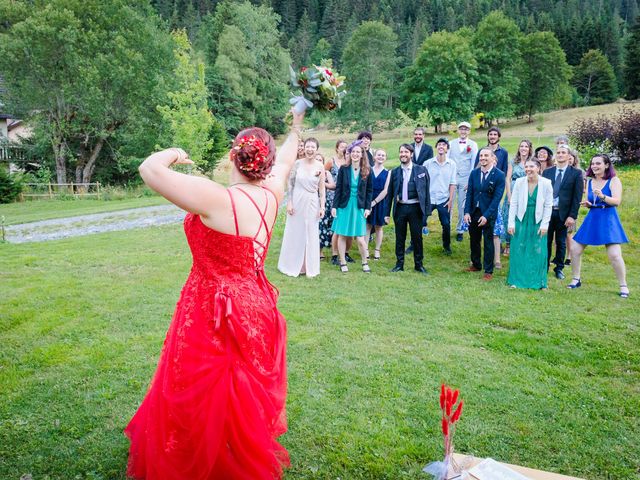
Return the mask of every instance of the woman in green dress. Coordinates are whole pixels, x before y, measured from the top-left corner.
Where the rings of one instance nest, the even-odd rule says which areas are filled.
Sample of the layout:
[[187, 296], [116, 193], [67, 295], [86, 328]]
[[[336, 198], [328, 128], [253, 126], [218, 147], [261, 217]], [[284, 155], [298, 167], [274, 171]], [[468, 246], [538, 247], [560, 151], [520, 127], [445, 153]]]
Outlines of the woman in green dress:
[[526, 161], [524, 166], [526, 175], [516, 180], [511, 195], [508, 224], [508, 232], [512, 236], [511, 245], [510, 266], [507, 282], [513, 288], [547, 289], [547, 231], [552, 212], [553, 198], [553, 189], [551, 181], [540, 175], [541, 166], [539, 161], [534, 158]]

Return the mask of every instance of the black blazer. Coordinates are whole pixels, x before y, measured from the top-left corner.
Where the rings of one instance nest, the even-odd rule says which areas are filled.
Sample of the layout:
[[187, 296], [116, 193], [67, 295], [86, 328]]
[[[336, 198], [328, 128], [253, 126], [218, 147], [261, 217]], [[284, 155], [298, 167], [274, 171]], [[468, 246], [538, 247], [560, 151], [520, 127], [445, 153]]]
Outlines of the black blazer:
[[[412, 154], [412, 159], [413, 163], [420, 165], [424, 165], [426, 161], [434, 157], [433, 150], [431, 146], [423, 142], [423, 144], [421, 148], [420, 153], [418, 158], [415, 157], [415, 151]], [[415, 149], [415, 142], [412, 144]]]
[[[577, 219], [581, 200], [583, 193], [584, 186], [582, 172], [570, 166], [567, 166], [563, 175], [562, 182], [560, 187], [558, 203], [560, 221], [565, 222], [568, 216]], [[545, 170], [541, 176], [549, 179], [555, 185], [557, 170], [555, 166]]]
[[[423, 224], [426, 224], [427, 217], [431, 212], [430, 193], [429, 189], [430, 181], [429, 175], [426, 167], [413, 163], [411, 177], [416, 184], [419, 202], [423, 215]], [[402, 167], [398, 166], [391, 171], [391, 176], [389, 184], [387, 207], [385, 216], [389, 217], [393, 206], [393, 215], [396, 216], [397, 198], [401, 193], [403, 180]]]
[[[346, 208], [350, 195], [352, 172], [351, 166], [345, 165], [339, 168], [336, 183], [335, 194], [333, 204], [333, 208]], [[372, 177], [371, 173], [364, 180], [358, 173], [358, 185], [357, 196], [358, 208], [367, 210], [371, 209], [372, 198], [373, 192]]]
[[479, 207], [482, 215], [488, 220], [495, 220], [497, 217], [499, 205], [505, 189], [505, 174], [496, 167], [493, 167], [484, 182], [481, 186], [481, 168], [475, 168], [469, 176], [464, 213], [471, 215], [475, 209], [476, 203], [479, 203]]

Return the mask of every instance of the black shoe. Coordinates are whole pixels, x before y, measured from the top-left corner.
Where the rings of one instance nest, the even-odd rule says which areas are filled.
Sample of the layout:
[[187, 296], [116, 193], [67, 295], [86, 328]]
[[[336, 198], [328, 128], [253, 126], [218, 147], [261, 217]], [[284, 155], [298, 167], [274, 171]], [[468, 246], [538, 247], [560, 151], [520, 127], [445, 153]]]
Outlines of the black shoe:
[[451, 256], [452, 254], [452, 250], [449, 248], [444, 248], [443, 251], [444, 249], [444, 254], [447, 256]]
[[456, 236], [456, 241], [461, 242], [463, 241], [463, 235], [462, 233], [458, 233]]
[[555, 272], [555, 277], [560, 280], [566, 279], [565, 278], [565, 276], [563, 272], [559, 270]]
[[413, 252], [413, 245], [411, 245], [406, 249], [405, 254], [409, 254]]
[[338, 257], [338, 255], [332, 255], [331, 260], [331, 264], [337, 266], [339, 266], [340, 265]]
[[404, 271], [404, 269], [402, 265], [396, 265], [389, 271], [396, 273], [394, 272]]
[[345, 257], [346, 261], [349, 263], [353, 263], [356, 261], [347, 253], [346, 252]]
[[568, 257], [565, 261], [564, 265], [566, 266], [570, 266], [571, 264], [571, 259], [569, 258]]
[[428, 273], [426, 269], [422, 266], [418, 266], [420, 267], [415, 267], [415, 271], [416, 271], [424, 275], [428, 275]]

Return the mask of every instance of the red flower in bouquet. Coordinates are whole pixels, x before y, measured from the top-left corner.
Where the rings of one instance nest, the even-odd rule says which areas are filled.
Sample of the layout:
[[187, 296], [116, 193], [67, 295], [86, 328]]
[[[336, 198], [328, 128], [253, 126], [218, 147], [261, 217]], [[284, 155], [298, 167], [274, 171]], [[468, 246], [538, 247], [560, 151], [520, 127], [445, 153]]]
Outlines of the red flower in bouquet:
[[344, 86], [345, 77], [340, 76], [338, 73], [333, 71], [330, 60], [321, 60], [321, 66], [301, 67], [298, 74], [290, 67], [291, 81], [291, 85], [295, 88], [299, 89], [290, 101], [292, 104], [296, 105], [295, 109], [315, 108], [322, 111], [330, 111], [341, 107], [341, 99], [346, 93]]

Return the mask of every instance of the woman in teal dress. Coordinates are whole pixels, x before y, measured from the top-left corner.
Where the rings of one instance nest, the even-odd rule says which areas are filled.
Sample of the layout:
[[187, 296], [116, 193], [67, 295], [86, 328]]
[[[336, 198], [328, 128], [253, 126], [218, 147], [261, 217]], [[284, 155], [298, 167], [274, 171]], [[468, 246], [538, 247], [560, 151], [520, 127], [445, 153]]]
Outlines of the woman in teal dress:
[[508, 232], [512, 235], [511, 244], [510, 265], [507, 282], [513, 288], [547, 289], [547, 231], [552, 212], [553, 198], [553, 189], [551, 181], [539, 175], [540, 169], [540, 162], [535, 159], [528, 159], [524, 165], [526, 176], [518, 179], [514, 182], [509, 209]]
[[367, 243], [365, 239], [366, 229], [366, 219], [371, 210], [373, 188], [368, 159], [364, 154], [361, 142], [357, 141], [348, 147], [349, 157], [349, 162], [338, 170], [332, 215], [335, 219], [333, 223], [333, 232], [338, 235], [338, 249], [341, 272], [346, 273], [348, 269], [345, 256], [348, 237], [355, 237], [361, 257], [363, 272], [370, 273], [367, 257]]
[[[525, 176], [524, 164], [535, 155], [531, 141], [527, 139], [523, 139], [519, 144], [518, 151], [512, 160], [509, 162], [506, 174], [505, 190], [506, 194], [503, 206], [503, 218], [508, 220], [509, 214], [509, 207], [512, 194], [516, 180]], [[501, 238], [505, 243], [505, 256], [509, 256], [510, 250], [511, 236], [506, 229]]]

